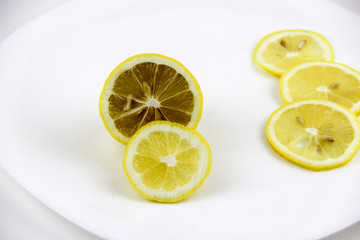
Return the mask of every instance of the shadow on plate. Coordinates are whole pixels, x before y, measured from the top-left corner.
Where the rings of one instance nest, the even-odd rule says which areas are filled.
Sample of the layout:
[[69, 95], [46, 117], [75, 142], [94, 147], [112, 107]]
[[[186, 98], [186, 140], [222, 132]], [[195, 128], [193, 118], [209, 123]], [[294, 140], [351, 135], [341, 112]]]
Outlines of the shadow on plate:
[[[57, 171], [68, 177], [77, 177], [82, 179], [72, 179], [72, 181], [83, 182], [84, 187], [95, 189], [97, 192], [99, 188], [104, 188], [106, 192], [112, 196], [116, 196], [138, 200], [142, 200], [142, 197], [132, 188], [125, 175], [122, 168], [122, 163], [125, 147], [110, 136], [103, 125], [100, 118], [94, 114], [94, 116], [63, 117], [54, 115], [44, 116], [35, 120], [30, 120], [26, 122], [27, 126], [22, 126], [20, 130], [24, 133], [22, 139], [29, 148], [38, 148], [35, 152], [39, 155], [49, 156], [46, 163], [52, 168], [58, 166]], [[74, 173], [68, 174], [69, 169]], [[80, 175], [75, 175], [77, 170]]]

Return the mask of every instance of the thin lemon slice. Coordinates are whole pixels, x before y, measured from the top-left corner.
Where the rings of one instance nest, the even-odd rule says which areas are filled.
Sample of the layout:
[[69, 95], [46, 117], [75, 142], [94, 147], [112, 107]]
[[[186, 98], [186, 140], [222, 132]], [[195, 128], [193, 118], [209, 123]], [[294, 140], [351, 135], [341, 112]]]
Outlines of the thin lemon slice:
[[266, 126], [266, 135], [270, 144], [277, 153], [289, 161], [311, 170], [327, 170], [344, 165], [351, 160], [360, 147], [360, 124], [354, 113], [342, 106], [334, 102], [325, 100], [301, 100], [285, 104], [273, 113], [268, 120]]
[[124, 170], [132, 186], [142, 195], [148, 199], [163, 202], [177, 202], [191, 195], [196, 189], [200, 187], [210, 172], [211, 162], [211, 153], [209, 145], [203, 137], [197, 132], [182, 125], [166, 121], [153, 121], [140, 129], [130, 140], [126, 147], [123, 165]]
[[330, 100], [341, 104], [357, 114], [360, 114], [360, 73], [343, 64], [333, 62], [321, 61], [314, 61], [300, 64], [290, 69], [282, 75], [280, 82], [280, 89], [282, 98], [286, 104], [287, 103], [296, 100], [308, 98], [316, 98]]
[[106, 127], [112, 136], [121, 143], [126, 144], [131, 136], [140, 128], [149, 122], [156, 120], [165, 120], [179, 123], [190, 128], [196, 128], [201, 116], [202, 110], [202, 94], [199, 86], [196, 80], [190, 72], [179, 62], [171, 58], [157, 54], [140, 54], [127, 59], [115, 68], [107, 79], [102, 91], [99, 104], [100, 114]]
[[276, 76], [281, 76], [285, 71], [293, 66], [306, 61], [313, 60], [333, 60], [334, 58], [332, 47], [328, 41], [321, 35], [315, 32], [304, 30], [296, 29], [294, 30], [285, 30], [272, 33], [264, 37], [257, 45], [253, 54], [253, 60], [260, 66]]

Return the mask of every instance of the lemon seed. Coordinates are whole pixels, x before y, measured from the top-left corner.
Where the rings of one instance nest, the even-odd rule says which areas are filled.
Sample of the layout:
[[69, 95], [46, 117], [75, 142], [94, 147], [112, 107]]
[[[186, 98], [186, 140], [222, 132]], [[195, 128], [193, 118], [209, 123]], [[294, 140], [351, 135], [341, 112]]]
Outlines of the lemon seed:
[[340, 84], [338, 83], [340, 82], [335, 82], [331, 83], [328, 87], [330, 89], [334, 89], [338, 88]]
[[332, 142], [336, 141], [335, 140], [335, 138], [327, 135], [321, 135], [320, 138], [321, 139], [325, 141]]
[[126, 106], [124, 107], [124, 111], [126, 111], [130, 109], [130, 107], [132, 99], [132, 95], [131, 94], [127, 96], [127, 99]]
[[142, 87], [145, 94], [145, 95], [149, 97], [151, 94], [151, 89], [147, 82], [143, 82], [143, 86]]
[[296, 116], [296, 120], [300, 125], [304, 126], [305, 124], [305, 123], [304, 119], [300, 116]]
[[303, 40], [299, 42], [298, 47], [298, 51], [301, 51], [307, 42], [307, 40]]
[[280, 45], [284, 47], [285, 48], [287, 48], [287, 44], [286, 43], [284, 40], [281, 40], [280, 43]]

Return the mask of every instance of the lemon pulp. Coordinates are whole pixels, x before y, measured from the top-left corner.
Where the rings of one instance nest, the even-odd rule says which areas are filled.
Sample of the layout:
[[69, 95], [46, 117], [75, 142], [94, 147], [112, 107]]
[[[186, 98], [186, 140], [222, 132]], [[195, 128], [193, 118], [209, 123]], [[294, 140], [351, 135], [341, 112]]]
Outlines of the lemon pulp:
[[182, 186], [189, 182], [194, 175], [198, 170], [198, 162], [200, 158], [198, 149], [192, 146], [188, 140], [180, 138], [178, 133], [156, 131], [148, 135], [148, 139], [143, 139], [139, 144], [137, 148], [137, 153], [134, 157], [133, 167], [138, 174], [141, 174], [141, 179], [144, 185], [152, 189], [161, 189], [165, 191], [174, 191], [178, 186]]
[[149, 122], [155, 120], [167, 120], [177, 122], [187, 126], [191, 119], [191, 114], [194, 108], [194, 96], [190, 90], [187, 82], [183, 76], [170, 67], [165, 65], [148, 62], [144, 62], [136, 65], [130, 69], [122, 73], [115, 81], [113, 88], [113, 93], [109, 99], [109, 113], [114, 122], [117, 129], [123, 133], [126, 137], [130, 137], [135, 133], [137, 129]]

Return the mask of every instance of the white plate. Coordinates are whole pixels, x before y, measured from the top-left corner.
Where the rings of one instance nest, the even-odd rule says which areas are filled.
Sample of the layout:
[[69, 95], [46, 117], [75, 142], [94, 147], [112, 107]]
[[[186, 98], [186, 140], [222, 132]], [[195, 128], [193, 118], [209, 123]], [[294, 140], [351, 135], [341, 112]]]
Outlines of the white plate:
[[[344, 167], [325, 172], [311, 172], [286, 162], [271, 150], [264, 135], [265, 122], [270, 114], [282, 104], [278, 88], [278, 80], [255, 66], [251, 58], [255, 44], [265, 35], [276, 30], [291, 28], [302, 28], [317, 31], [325, 35], [335, 48], [335, 60], [359, 69], [360, 51], [359, 17], [329, 2], [321, 1], [272, 1], [185, 1], [171, 2], [165, 1], [80, 1], [72, 2], [46, 14], [25, 26], [0, 44], [0, 124], [1, 140], [0, 165], [26, 189], [58, 213], [91, 232], [107, 239], [227, 239], [313, 239], [322, 237], [346, 226], [360, 218], [360, 154]], [[123, 146], [112, 139], [103, 126], [98, 111], [98, 100], [103, 83], [113, 68], [127, 57], [144, 52], [155, 52], [165, 54], [182, 62], [197, 78], [204, 94], [203, 115], [198, 129], [208, 141], [213, 150], [213, 165], [210, 175], [202, 187], [186, 200], [177, 204], [160, 204], [144, 200], [129, 184], [122, 170]]]

